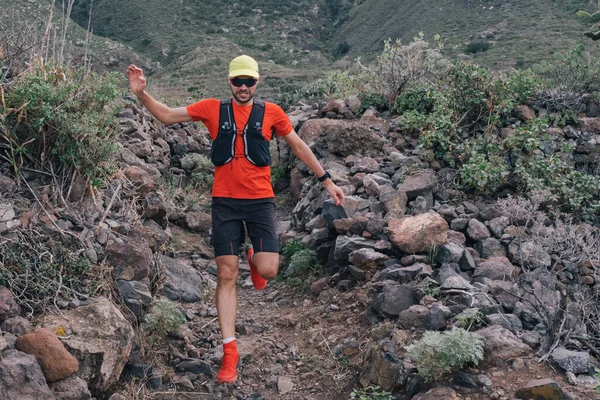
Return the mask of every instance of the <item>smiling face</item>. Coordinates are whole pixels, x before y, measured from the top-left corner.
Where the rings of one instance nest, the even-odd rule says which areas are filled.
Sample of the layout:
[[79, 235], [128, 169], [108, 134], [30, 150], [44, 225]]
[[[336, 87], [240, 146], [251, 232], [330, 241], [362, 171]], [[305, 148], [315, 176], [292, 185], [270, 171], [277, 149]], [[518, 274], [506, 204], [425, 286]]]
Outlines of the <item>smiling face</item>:
[[252, 100], [256, 92], [256, 89], [258, 85], [258, 78], [254, 78], [250, 76], [238, 76], [231, 78], [229, 78], [229, 82], [233, 98], [236, 103], [240, 105], [248, 105]]

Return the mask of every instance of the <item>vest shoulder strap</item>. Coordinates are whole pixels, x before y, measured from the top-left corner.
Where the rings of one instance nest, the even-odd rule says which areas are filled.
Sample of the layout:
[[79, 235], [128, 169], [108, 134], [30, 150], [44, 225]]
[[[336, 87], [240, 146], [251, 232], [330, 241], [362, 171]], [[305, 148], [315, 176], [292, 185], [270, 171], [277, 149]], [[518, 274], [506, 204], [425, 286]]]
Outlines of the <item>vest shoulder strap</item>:
[[231, 98], [226, 100], [221, 100], [220, 103], [219, 127], [221, 129], [229, 130], [230, 129], [235, 129], [235, 125], [233, 119], [233, 108], [231, 104]]

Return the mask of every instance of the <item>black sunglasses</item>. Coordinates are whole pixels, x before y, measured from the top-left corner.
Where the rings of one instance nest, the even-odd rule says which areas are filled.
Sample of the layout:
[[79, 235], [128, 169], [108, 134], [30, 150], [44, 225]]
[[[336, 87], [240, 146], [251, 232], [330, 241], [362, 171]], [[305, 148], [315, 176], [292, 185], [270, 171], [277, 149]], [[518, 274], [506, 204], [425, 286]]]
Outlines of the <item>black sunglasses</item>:
[[230, 81], [233, 86], [237, 87], [241, 87], [243, 85], [247, 85], [245, 86], [249, 88], [252, 87], [256, 85], [258, 81], [258, 79], [254, 78], [239, 78], [235, 77], [237, 78], [230, 78]]

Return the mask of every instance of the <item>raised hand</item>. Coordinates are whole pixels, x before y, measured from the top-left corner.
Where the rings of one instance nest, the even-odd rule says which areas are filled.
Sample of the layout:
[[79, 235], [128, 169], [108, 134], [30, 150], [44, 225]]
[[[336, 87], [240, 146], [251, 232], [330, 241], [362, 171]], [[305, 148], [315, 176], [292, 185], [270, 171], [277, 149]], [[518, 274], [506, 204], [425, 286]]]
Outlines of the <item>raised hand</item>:
[[126, 71], [126, 74], [129, 80], [130, 88], [134, 95], [138, 96], [138, 97], [142, 94], [146, 87], [147, 83], [142, 69], [132, 64], [128, 68]]

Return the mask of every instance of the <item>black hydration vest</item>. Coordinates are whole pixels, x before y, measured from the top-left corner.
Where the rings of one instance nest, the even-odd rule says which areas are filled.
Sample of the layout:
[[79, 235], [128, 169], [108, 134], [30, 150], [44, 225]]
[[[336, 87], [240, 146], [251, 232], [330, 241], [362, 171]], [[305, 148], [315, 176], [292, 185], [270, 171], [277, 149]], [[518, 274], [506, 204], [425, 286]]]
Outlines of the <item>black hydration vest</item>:
[[[267, 166], [271, 164], [271, 160], [269, 146], [269, 142], [264, 137], [262, 133], [262, 128], [265, 110], [265, 105], [264, 101], [254, 100], [251, 112], [243, 132], [242, 137], [244, 144], [244, 153], [247, 160], [254, 165], [261, 167]], [[237, 129], [233, 112], [232, 99], [227, 100], [221, 100], [219, 122], [219, 130], [216, 139], [212, 142], [211, 149], [211, 160], [214, 165], [219, 166], [229, 163], [235, 156], [235, 142], [237, 135]], [[274, 132], [271, 137], [275, 136]]]

